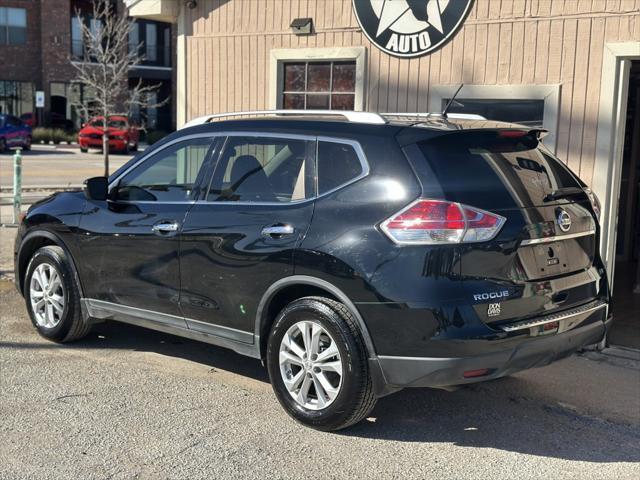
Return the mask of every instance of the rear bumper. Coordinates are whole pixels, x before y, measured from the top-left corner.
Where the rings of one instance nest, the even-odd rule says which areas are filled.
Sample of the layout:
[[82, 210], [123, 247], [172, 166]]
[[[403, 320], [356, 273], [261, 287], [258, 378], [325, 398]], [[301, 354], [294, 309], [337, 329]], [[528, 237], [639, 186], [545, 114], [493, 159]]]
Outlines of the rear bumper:
[[[509, 347], [502, 350], [466, 357], [443, 358], [386, 356], [378, 356], [378, 362], [383, 382], [387, 388], [394, 389], [408, 387], [443, 387], [489, 380], [512, 374], [518, 371], [543, 366], [570, 355], [585, 346], [595, 344], [602, 340], [612, 320], [606, 320], [606, 308], [592, 314], [592, 315], [578, 326], [562, 333], [535, 337], [527, 336], [516, 343], [509, 342]], [[475, 371], [488, 368], [488, 374], [479, 377], [465, 378], [465, 372]]]

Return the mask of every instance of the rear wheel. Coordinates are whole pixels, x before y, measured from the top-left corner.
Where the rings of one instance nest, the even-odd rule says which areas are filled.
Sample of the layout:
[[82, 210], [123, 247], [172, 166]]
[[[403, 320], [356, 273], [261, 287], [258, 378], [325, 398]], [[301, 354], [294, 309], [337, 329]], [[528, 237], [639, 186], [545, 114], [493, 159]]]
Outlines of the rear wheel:
[[4, 153], [6, 150], [6, 141], [4, 138], [0, 138], [0, 153]]
[[31, 146], [32, 140], [31, 136], [28, 136], [25, 141], [23, 146], [23, 150], [28, 151], [30, 151], [31, 150]]
[[89, 331], [90, 327], [83, 319], [80, 306], [80, 292], [70, 263], [63, 249], [57, 246], [47, 246], [39, 249], [32, 258], [27, 268], [24, 291], [27, 308], [33, 324], [37, 330], [43, 337], [58, 342], [68, 342], [84, 337]]
[[320, 297], [307, 297], [292, 302], [278, 315], [270, 334], [267, 349], [267, 365], [273, 389], [278, 399], [288, 414], [304, 425], [320, 430], [329, 431], [342, 429], [358, 423], [370, 413], [376, 402], [371, 379], [369, 374], [366, 350], [353, 315], [342, 303]]
[[88, 152], [88, 148], [84, 147], [83, 148], [81, 145], [80, 150], [82, 153], [86, 153]]

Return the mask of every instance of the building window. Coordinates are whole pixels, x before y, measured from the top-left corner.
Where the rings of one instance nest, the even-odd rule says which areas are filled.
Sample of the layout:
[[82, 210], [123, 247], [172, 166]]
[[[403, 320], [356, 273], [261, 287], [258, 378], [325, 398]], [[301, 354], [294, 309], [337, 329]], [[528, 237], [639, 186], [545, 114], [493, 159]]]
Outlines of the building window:
[[95, 61], [95, 58], [85, 58], [85, 39], [83, 35], [82, 23], [89, 27], [91, 34], [95, 36], [95, 38], [99, 38], [99, 33], [103, 23], [101, 20], [92, 18], [89, 16], [78, 17], [76, 14], [71, 21], [71, 32], [72, 40], [71, 44], [72, 54], [74, 58], [86, 61]]
[[[366, 47], [302, 48], [272, 49], [270, 53], [269, 79], [269, 108], [320, 108], [313, 105], [325, 105], [321, 108], [348, 108], [358, 111], [365, 110], [366, 56]], [[327, 74], [330, 74], [327, 88]], [[285, 74], [285, 68], [290, 71]]]
[[[164, 80], [142, 79], [142, 86], [160, 86], [157, 90], [148, 96], [147, 106], [142, 108], [137, 103], [132, 102], [129, 107], [129, 115], [132, 122], [143, 127], [147, 130], [152, 130], [169, 131], [173, 129], [172, 120], [171, 103], [165, 100], [171, 97], [171, 82]], [[130, 92], [134, 90], [140, 82], [140, 78], [136, 77], [129, 78], [129, 86]]]
[[[485, 99], [456, 98], [456, 99], [449, 109], [449, 113], [469, 113], [478, 114], [488, 119], [512, 123], [516, 123], [538, 128], [543, 127], [544, 113], [544, 100], [530, 100]], [[442, 101], [442, 108], [444, 108], [450, 99], [445, 97]]]
[[170, 41], [171, 35], [170, 24], [143, 20], [138, 20], [133, 24], [129, 33], [129, 51], [134, 51], [139, 48], [139, 54], [143, 57], [140, 66], [152, 66], [171, 67], [171, 61]]
[[33, 112], [35, 91], [34, 84], [29, 82], [5, 81], [0, 81], [0, 113], [18, 116]]
[[82, 124], [86, 122], [93, 116], [99, 113], [94, 100], [95, 94], [92, 88], [80, 83], [50, 82], [50, 110], [47, 124], [52, 127], [67, 130], [76, 130], [81, 128]]
[[26, 10], [21, 8], [12, 8], [0, 7], [0, 44], [11, 45], [18, 45], [26, 43], [26, 25], [27, 21]]
[[315, 109], [354, 110], [355, 104], [356, 74], [356, 61], [330, 61], [328, 62], [291, 62], [282, 64], [284, 69], [282, 95], [282, 104], [284, 109]]
[[[544, 139], [543, 143], [553, 151], [556, 146], [556, 134], [558, 127], [558, 116], [560, 87], [556, 85], [465, 85], [448, 111], [451, 113], [462, 113], [479, 114], [490, 120], [518, 123], [533, 127], [542, 127], [550, 132]], [[436, 86], [430, 88], [429, 109], [432, 113], [441, 111], [456, 90], [457, 86]]]

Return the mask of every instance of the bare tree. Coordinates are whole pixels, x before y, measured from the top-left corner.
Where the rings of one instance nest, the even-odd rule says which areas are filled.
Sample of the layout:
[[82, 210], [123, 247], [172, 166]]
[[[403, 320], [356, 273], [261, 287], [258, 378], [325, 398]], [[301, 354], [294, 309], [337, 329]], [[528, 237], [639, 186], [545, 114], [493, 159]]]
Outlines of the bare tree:
[[[100, 115], [104, 118], [102, 139], [105, 177], [109, 175], [108, 117], [117, 114], [128, 114], [136, 106], [141, 109], [158, 107], [163, 105], [169, 100], [155, 101], [160, 85], [144, 85], [141, 80], [132, 88], [129, 88], [128, 75], [129, 70], [142, 62], [145, 57], [141, 54], [142, 44], [129, 46], [129, 33], [134, 24], [134, 20], [129, 18], [125, 12], [118, 14], [114, 0], [94, 0], [90, 23], [84, 20], [81, 10], [75, 10], [83, 41], [83, 59], [73, 58], [71, 64], [77, 69], [76, 81], [85, 85], [93, 92], [92, 102], [94, 106], [91, 113]], [[88, 116], [89, 110], [85, 104], [80, 109]]]

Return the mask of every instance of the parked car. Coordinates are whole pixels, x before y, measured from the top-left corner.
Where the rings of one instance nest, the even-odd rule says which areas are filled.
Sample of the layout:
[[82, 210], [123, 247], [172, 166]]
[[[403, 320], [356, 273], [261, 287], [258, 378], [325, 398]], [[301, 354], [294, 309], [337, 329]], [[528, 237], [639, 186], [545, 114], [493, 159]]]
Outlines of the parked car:
[[[73, 121], [67, 118], [63, 115], [55, 112], [50, 112], [48, 115], [48, 120], [46, 124], [48, 128], [65, 130], [66, 133], [73, 132], [75, 127]], [[34, 129], [37, 125], [37, 118], [35, 112], [29, 112], [21, 115], [20, 120]]]
[[32, 132], [30, 127], [24, 123], [18, 118], [14, 116], [5, 114], [0, 114], [0, 154], [10, 148], [20, 147], [24, 150], [30, 150], [31, 148]]
[[406, 387], [449, 387], [502, 377], [527, 368], [542, 366], [602, 340], [610, 324], [608, 282], [599, 251], [598, 202], [584, 183], [539, 142], [544, 131], [512, 124], [454, 118], [412, 119], [361, 112], [297, 113], [301, 115], [210, 122], [207, 116], [163, 139], [108, 177], [89, 178], [83, 191], [59, 193], [31, 207], [19, 228], [15, 246], [15, 278], [34, 326], [41, 335], [58, 343], [81, 339], [96, 322], [116, 320], [226, 347], [265, 362], [276, 396], [286, 411], [299, 422], [322, 431], [351, 426], [367, 416], [378, 398]]
[[33, 112], [29, 112], [23, 114], [19, 117], [22, 122], [32, 128], [36, 127], [37, 122], [35, 114]]
[[[138, 150], [139, 133], [139, 129], [131, 124], [126, 116], [108, 116], [107, 128], [109, 137], [109, 149], [117, 152], [127, 153]], [[102, 137], [104, 126], [104, 117], [95, 117], [82, 127], [78, 135], [78, 141], [82, 152], [87, 152], [89, 148], [103, 149]]]

